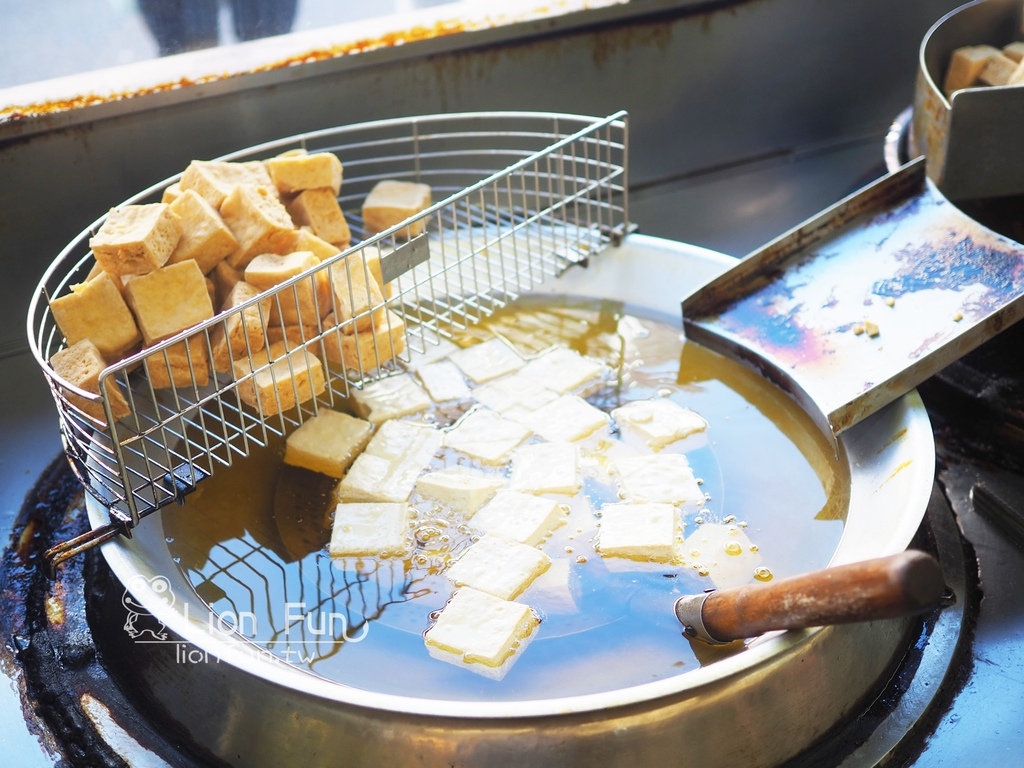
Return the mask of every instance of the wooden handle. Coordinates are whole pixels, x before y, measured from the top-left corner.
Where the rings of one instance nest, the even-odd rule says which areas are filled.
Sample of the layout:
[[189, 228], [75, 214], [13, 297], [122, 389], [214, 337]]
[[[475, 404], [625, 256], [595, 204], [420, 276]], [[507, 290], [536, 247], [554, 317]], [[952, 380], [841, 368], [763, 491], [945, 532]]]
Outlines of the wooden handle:
[[[778, 581], [710, 592], [696, 598], [681, 598], [676, 604], [676, 613], [687, 629], [688, 635], [711, 641], [724, 642], [756, 636], [771, 630], [796, 629], [910, 615], [935, 607], [941, 599], [945, 587], [942, 571], [936, 560], [925, 552], [909, 550], [895, 555], [827, 569]], [[697, 610], [696, 623], [685, 613], [688, 599], [691, 611]], [[693, 623], [704, 625], [694, 630]]]

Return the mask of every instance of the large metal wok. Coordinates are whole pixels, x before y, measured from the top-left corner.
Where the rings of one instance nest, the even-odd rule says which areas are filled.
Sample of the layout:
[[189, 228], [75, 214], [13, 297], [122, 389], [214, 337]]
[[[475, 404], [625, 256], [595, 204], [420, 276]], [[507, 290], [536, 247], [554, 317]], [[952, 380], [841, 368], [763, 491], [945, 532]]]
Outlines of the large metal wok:
[[[666, 680], [584, 696], [498, 703], [425, 699], [375, 693], [343, 686], [298, 669], [241, 642], [226, 642], [217, 620], [171, 559], [160, 515], [176, 513], [172, 507], [155, 516], [130, 539], [117, 538], [102, 547], [107, 562], [141, 607], [167, 628], [165, 642], [133, 642], [125, 632], [109, 631], [109, 640], [142, 694], [157, 702], [170, 728], [207, 747], [218, 758], [237, 765], [278, 765], [297, 760], [310, 765], [576, 765], [677, 764], [682, 759], [705, 765], [775, 765], [805, 749], [867, 697], [903, 650], [910, 621], [899, 619], [772, 634], [753, 642], [742, 652]], [[904, 550], [919, 527], [933, 483], [934, 455], [930, 425], [918, 395], [910, 391], [838, 437], [850, 471], [849, 508], [842, 540], [828, 562], [854, 562]], [[620, 245], [542, 285], [540, 291], [590, 297], [614, 297], [637, 314], [677, 318], [681, 299], [735, 263], [729, 258], [694, 247], [632, 234]], [[94, 525], [105, 522], [108, 510], [90, 497], [89, 514]]]

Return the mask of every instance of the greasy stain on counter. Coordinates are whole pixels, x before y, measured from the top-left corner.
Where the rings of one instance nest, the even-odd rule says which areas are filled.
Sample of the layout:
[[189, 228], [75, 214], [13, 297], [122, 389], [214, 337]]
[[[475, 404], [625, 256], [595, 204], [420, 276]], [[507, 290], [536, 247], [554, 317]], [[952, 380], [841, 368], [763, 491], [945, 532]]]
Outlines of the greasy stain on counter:
[[380, 49], [391, 48], [406, 44], [460, 33], [476, 27], [459, 20], [446, 20], [427, 26], [416, 26], [406, 30], [313, 50], [249, 70], [245, 72], [213, 74], [199, 78], [184, 78], [135, 90], [102, 95], [96, 94], [85, 94], [69, 98], [26, 105], [14, 105], [0, 109], [0, 123], [54, 114], [106, 103], [113, 103], [136, 97], [178, 90], [203, 84], [225, 80], [238, 76], [282, 69], [303, 64], [307, 64]]

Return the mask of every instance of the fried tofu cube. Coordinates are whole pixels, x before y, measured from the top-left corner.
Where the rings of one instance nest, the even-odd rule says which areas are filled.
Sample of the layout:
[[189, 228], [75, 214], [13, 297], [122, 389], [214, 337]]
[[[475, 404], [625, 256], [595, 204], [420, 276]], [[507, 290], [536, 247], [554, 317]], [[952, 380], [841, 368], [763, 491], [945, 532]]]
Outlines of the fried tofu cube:
[[258, 296], [260, 292], [256, 287], [244, 281], [240, 281], [235, 284], [221, 308], [221, 312], [226, 314], [222, 322], [211, 329], [210, 336], [215, 370], [220, 373], [229, 373], [232, 369], [232, 361], [245, 355], [262, 350], [266, 343], [265, 324], [270, 315], [270, 297], [266, 298], [241, 310], [233, 311], [237, 307]]
[[[431, 188], [426, 184], [394, 180], [382, 180], [375, 185], [365, 199], [362, 208], [363, 226], [370, 235], [382, 232], [426, 210], [432, 203]], [[397, 233], [398, 237], [412, 238], [425, 231], [425, 219], [419, 219]]]
[[343, 165], [336, 155], [330, 152], [293, 152], [280, 155], [263, 161], [278, 191], [283, 195], [290, 195], [309, 189], [327, 188], [335, 197], [339, 194], [342, 185]]
[[296, 225], [300, 227], [309, 227], [315, 235], [342, 248], [347, 248], [351, 241], [351, 231], [334, 193], [329, 189], [305, 189], [288, 203], [286, 208]]
[[445, 445], [487, 464], [495, 465], [504, 463], [514, 449], [532, 435], [530, 429], [485, 408], [476, 408], [461, 418], [445, 436]]
[[[123, 281], [121, 277], [117, 275], [111, 275], [103, 270], [101, 265], [95, 261], [86, 277], [86, 281], [92, 280], [103, 275], [107, 275], [113, 282], [119, 291], [123, 293]], [[72, 290], [75, 290], [75, 286], [72, 286]]]
[[511, 600], [521, 593], [541, 574], [550, 567], [551, 559], [539, 549], [501, 535], [491, 533], [485, 535], [463, 552], [445, 571], [447, 578], [456, 586], [468, 586], [504, 600]]
[[408, 533], [409, 507], [404, 503], [339, 503], [335, 509], [331, 537], [328, 549], [331, 557], [366, 556], [391, 556], [402, 555], [408, 548]]
[[943, 90], [948, 97], [958, 90], [976, 85], [981, 72], [991, 58], [1000, 53], [999, 49], [989, 45], [977, 45], [958, 48], [952, 54], [944, 82]]
[[182, 234], [176, 247], [168, 259], [167, 264], [172, 264], [191, 259], [196, 261], [204, 275], [210, 272], [221, 261], [238, 248], [238, 242], [217, 211], [203, 198], [193, 190], [186, 190], [170, 205], [170, 209], [178, 215], [182, 223]]
[[417, 374], [425, 389], [434, 401], [440, 403], [465, 399], [469, 397], [471, 392], [465, 381], [461, 372], [455, 364], [448, 360], [442, 360], [417, 367]]
[[565, 509], [554, 500], [512, 490], [500, 490], [473, 516], [470, 524], [475, 528], [487, 534], [497, 534], [521, 543], [533, 546], [540, 544], [556, 527], [566, 521]]
[[1017, 85], [1024, 81], [1024, 66], [999, 52], [987, 60], [978, 77], [978, 82], [984, 85], [994, 86]]
[[328, 242], [308, 229], [300, 228], [296, 232], [295, 251], [310, 251], [318, 260], [322, 262], [342, 251], [338, 246]]
[[424, 634], [424, 641], [431, 656], [496, 680], [502, 679], [533, 638], [539, 625], [539, 619], [529, 606], [517, 602], [502, 600], [465, 586], [456, 592], [439, 614], [435, 622]]
[[1006, 45], [1002, 49], [1002, 53], [1009, 58], [1018, 63], [1024, 60], [1024, 41], [1016, 41]]
[[612, 417], [624, 431], [630, 431], [639, 435], [651, 449], [658, 451], [671, 444], [697, 433], [706, 431], [708, 424], [699, 414], [666, 398], [659, 397], [652, 399], [633, 401], [611, 411]]
[[451, 468], [425, 474], [417, 479], [415, 487], [416, 491], [426, 498], [432, 499], [448, 506], [454, 511], [464, 514], [472, 514], [478, 511], [497, 491], [505, 486], [505, 481], [501, 476], [473, 473], [461, 468]]
[[602, 555], [660, 562], [670, 562], [677, 557], [677, 534], [679, 523], [678, 509], [670, 503], [616, 503], [604, 505], [601, 509], [600, 526], [596, 548]]
[[183, 233], [180, 217], [165, 203], [155, 203], [142, 205], [128, 205], [110, 211], [97, 233], [89, 241], [90, 248], [104, 271], [112, 275], [122, 276], [148, 273], [165, 265]]
[[355, 458], [367, 446], [373, 429], [370, 423], [347, 414], [325, 408], [308, 419], [286, 439], [283, 463], [341, 479]]
[[524, 363], [523, 358], [500, 338], [496, 337], [451, 353], [450, 358], [474, 384], [482, 384], [520, 369]]
[[579, 450], [576, 444], [569, 442], [557, 442], [553, 443], [534, 443], [521, 446], [513, 453], [511, 474], [509, 488], [534, 494], [552, 493], [563, 494], [574, 494], [580, 488], [579, 465]]
[[305, 346], [315, 350], [319, 356], [322, 351], [321, 346], [313, 342], [320, 333], [319, 327], [314, 325], [284, 325], [277, 323], [273, 323], [266, 328], [266, 337], [268, 343], [286, 342], [289, 349]]
[[418, 478], [430, 464], [441, 443], [441, 433], [431, 426], [393, 420], [380, 425], [364, 451], [356, 458], [338, 487], [337, 492], [338, 500], [346, 502], [369, 501], [404, 502], [409, 498]]
[[274, 192], [263, 186], [240, 185], [235, 187], [224, 200], [219, 210], [223, 219], [239, 243], [238, 248], [227, 257], [228, 264], [237, 269], [243, 269], [255, 256], [266, 253], [283, 254], [293, 251], [297, 236], [294, 224], [287, 211]]
[[214, 208], [219, 210], [226, 199], [236, 187], [244, 185], [262, 187], [274, 190], [276, 197], [276, 190], [269, 173], [261, 162], [256, 161], [242, 162], [192, 160], [183, 173], [179, 185], [182, 190], [192, 189], [200, 195]]
[[216, 266], [209, 274], [214, 283], [216, 291], [216, 297], [214, 302], [214, 306], [222, 307], [227, 300], [235, 284], [244, 280], [244, 272], [231, 267], [226, 261], [221, 261]]
[[538, 435], [551, 442], [573, 442], [583, 440], [608, 425], [608, 417], [604, 412], [577, 396], [573, 395], [562, 395], [538, 409], [528, 416], [526, 422]]
[[353, 390], [351, 395], [354, 408], [357, 414], [373, 423], [377, 424], [421, 412], [429, 408], [433, 402], [409, 374], [394, 375], [366, 385], [361, 389]]
[[620, 491], [620, 496], [627, 502], [658, 502], [693, 508], [703, 507], [706, 499], [684, 455], [660, 453], [649, 456], [623, 457], [612, 461], [611, 467]]
[[172, 345], [165, 350], [155, 352], [145, 358], [144, 365], [151, 384], [156, 389], [175, 387], [182, 388], [195, 386], [202, 387], [209, 383], [209, 367], [205, 337], [197, 335]]
[[605, 370], [605, 366], [601, 363], [583, 356], [569, 348], [557, 347], [526, 363], [522, 372], [543, 383], [545, 387], [559, 394], [565, 394], [597, 380]]
[[175, 182], [164, 189], [161, 196], [161, 203], [170, 204], [179, 197], [182, 193], [180, 182]]
[[124, 356], [141, 341], [142, 337], [135, 320], [112, 276], [102, 272], [95, 277], [72, 287], [71, 293], [49, 301], [49, 305], [55, 321], [70, 347], [85, 339], [89, 339], [95, 344], [103, 358], [115, 361]]
[[[270, 317], [272, 322], [288, 325], [314, 325], [322, 314], [321, 305], [322, 293], [318, 294], [318, 285], [326, 284], [327, 276], [325, 272], [317, 271], [292, 286], [280, 289], [270, 299]], [[244, 269], [244, 280], [261, 291], [266, 291], [307, 271], [314, 270], [319, 264], [319, 260], [309, 251], [298, 251], [282, 255], [268, 253], [255, 256]]]
[[[54, 372], [62, 381], [94, 394], [100, 395], [99, 376], [107, 365], [97, 346], [88, 339], [82, 339], [74, 344], [55, 353], [49, 361]], [[85, 413], [100, 421], [105, 421], [106, 417], [101, 400], [90, 400], [61, 386], [61, 391], [70, 403]], [[130, 408], [115, 380], [111, 378], [107, 390], [107, 397], [115, 419], [122, 419], [130, 414]]]
[[327, 387], [322, 362], [305, 347], [288, 351], [282, 341], [271, 345], [258, 352], [234, 361], [233, 369], [238, 388], [239, 395], [244, 402], [260, 411], [264, 417], [288, 410], [323, 393]]
[[[405, 324], [401, 316], [388, 309], [382, 323], [371, 331], [364, 331], [353, 334], [344, 333], [337, 330], [328, 333], [324, 339], [325, 356], [329, 361], [342, 364], [347, 369], [362, 374], [380, 368], [396, 358], [405, 350]], [[323, 320], [326, 327], [336, 326], [333, 313]]]
[[379, 283], [371, 271], [368, 263], [358, 254], [354, 254], [337, 264], [330, 267], [330, 283], [333, 295], [335, 317], [343, 332], [352, 333], [370, 329], [383, 320], [385, 311], [384, 298]]
[[135, 316], [145, 344], [149, 346], [172, 336], [203, 321], [213, 317], [213, 308], [203, 275], [195, 261], [189, 260], [165, 267], [153, 272], [135, 277], [125, 284], [125, 297]]

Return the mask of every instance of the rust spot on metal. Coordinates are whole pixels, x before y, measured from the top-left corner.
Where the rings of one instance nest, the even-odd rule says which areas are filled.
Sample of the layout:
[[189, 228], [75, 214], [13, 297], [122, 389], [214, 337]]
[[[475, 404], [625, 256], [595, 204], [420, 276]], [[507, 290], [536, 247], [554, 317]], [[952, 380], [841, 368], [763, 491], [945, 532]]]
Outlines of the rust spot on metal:
[[895, 433], [877, 452], [881, 453], [905, 437], [908, 431], [906, 426]]
[[54, 628], [59, 629], [63, 627], [66, 619], [65, 600], [64, 587], [63, 582], [55, 582], [53, 590], [45, 597], [45, 611], [49, 624]]
[[970, 234], [965, 236], [956, 230], [949, 230], [941, 241], [903, 249], [894, 255], [901, 267], [893, 277], [875, 283], [875, 293], [895, 298], [922, 290], [944, 290], [961, 291], [974, 286], [982, 286], [986, 290], [966, 307], [976, 314], [986, 314], [1000, 307], [1024, 289], [1024, 265], [1019, 255], [1009, 249], [977, 242]]
[[596, 68], [600, 69], [618, 53], [635, 49], [657, 47], [662, 50], [667, 48], [672, 38], [672, 25], [665, 23], [632, 26], [625, 28], [619, 27], [599, 31], [593, 35], [591, 57]]
[[913, 459], [908, 459], [897, 466], [881, 485], [883, 486], [887, 483], [893, 479], [901, 472], [908, 467], [913, 464]]
[[30, 557], [33, 551], [35, 540], [38, 536], [39, 524], [37, 520], [30, 520], [21, 531], [17, 539], [15, 551], [23, 564], [27, 564]]

